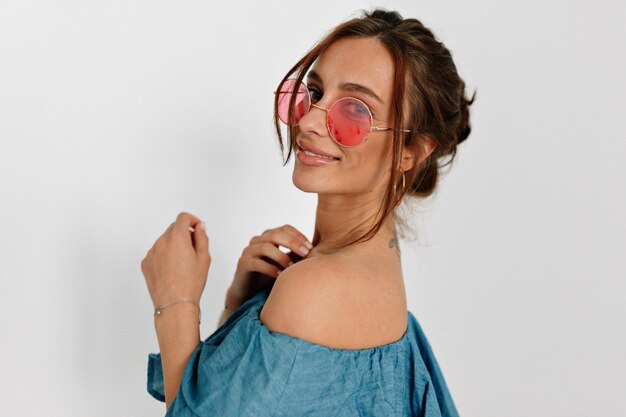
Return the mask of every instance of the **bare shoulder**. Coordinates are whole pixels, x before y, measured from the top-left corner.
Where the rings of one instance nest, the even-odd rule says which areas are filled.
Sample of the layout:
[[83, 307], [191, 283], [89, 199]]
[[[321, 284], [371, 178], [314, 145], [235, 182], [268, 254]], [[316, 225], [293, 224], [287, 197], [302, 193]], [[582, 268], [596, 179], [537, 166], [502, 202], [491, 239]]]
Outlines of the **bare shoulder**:
[[270, 331], [284, 333], [314, 343], [337, 349], [365, 349], [392, 343], [400, 339], [406, 330], [407, 322], [406, 302], [403, 285], [396, 279], [386, 279], [367, 265], [340, 257], [329, 256], [302, 260], [283, 271], [276, 280], [260, 314], [260, 320]]

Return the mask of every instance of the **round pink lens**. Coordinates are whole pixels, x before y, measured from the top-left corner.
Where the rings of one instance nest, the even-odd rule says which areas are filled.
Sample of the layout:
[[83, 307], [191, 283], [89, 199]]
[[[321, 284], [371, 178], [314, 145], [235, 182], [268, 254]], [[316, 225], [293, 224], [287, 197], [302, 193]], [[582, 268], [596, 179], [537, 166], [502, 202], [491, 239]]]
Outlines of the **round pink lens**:
[[344, 146], [356, 146], [363, 142], [367, 137], [371, 131], [372, 123], [372, 116], [368, 107], [361, 101], [357, 99], [347, 97], [338, 100], [330, 107], [327, 120], [329, 133], [335, 141]]
[[[296, 84], [296, 80], [292, 79], [287, 79], [280, 87], [278, 93], [278, 116], [283, 123], [288, 124], [297, 125], [302, 116], [307, 113], [310, 107], [310, 96], [307, 87], [302, 83]], [[294, 91], [296, 95], [294, 103], [292, 118], [292, 123], [288, 123], [289, 117], [289, 107]]]

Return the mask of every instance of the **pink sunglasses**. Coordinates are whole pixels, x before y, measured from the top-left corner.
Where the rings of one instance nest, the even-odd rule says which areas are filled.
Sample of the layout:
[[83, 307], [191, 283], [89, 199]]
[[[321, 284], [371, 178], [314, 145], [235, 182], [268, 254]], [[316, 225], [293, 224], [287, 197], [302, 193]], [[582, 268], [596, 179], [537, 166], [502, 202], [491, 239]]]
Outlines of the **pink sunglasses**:
[[[301, 81], [298, 86], [295, 79], [287, 79], [280, 87], [278, 93], [278, 116], [283, 123], [289, 126], [289, 105], [293, 94], [296, 95], [292, 111], [292, 125], [297, 125], [302, 117], [309, 112], [312, 106], [326, 112], [327, 129], [331, 138], [341, 146], [353, 147], [365, 142], [372, 131], [385, 131], [394, 130], [394, 128], [384, 127], [377, 127], [373, 125], [373, 118], [370, 108], [362, 101], [353, 97], [344, 97], [337, 100], [328, 108], [324, 108], [313, 103], [307, 86]], [[399, 129], [403, 132], [410, 132], [410, 130]]]

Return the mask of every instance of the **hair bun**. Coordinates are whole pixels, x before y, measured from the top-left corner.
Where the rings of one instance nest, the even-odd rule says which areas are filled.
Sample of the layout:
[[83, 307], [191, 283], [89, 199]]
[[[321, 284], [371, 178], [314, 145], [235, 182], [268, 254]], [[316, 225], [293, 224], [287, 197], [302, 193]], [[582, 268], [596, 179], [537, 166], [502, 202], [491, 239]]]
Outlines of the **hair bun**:
[[469, 106], [473, 104], [476, 96], [476, 89], [472, 96], [469, 100], [465, 97], [465, 85], [463, 81], [462, 84], [460, 102], [460, 120], [459, 125], [457, 129], [457, 145], [465, 141], [471, 132], [471, 126], [469, 116]]

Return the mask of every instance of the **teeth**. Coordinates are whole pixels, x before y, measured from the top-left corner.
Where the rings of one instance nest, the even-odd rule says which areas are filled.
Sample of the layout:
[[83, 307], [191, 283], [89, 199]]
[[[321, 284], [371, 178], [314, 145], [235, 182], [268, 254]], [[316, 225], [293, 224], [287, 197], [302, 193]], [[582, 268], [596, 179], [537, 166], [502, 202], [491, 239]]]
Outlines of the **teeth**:
[[325, 156], [319, 155], [316, 154], [306, 150], [304, 150], [305, 155], [312, 156], [314, 156], [329, 159], [335, 159], [337, 158]]

